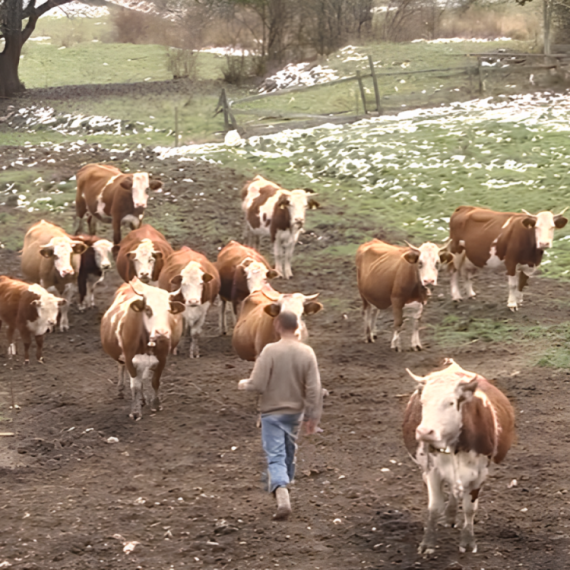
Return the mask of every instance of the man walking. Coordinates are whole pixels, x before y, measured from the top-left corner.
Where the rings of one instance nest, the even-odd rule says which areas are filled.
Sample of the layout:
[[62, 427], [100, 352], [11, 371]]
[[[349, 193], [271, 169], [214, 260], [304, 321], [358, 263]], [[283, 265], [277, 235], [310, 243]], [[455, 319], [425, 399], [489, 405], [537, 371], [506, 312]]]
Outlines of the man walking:
[[268, 465], [269, 482], [268, 491], [274, 493], [277, 500], [277, 511], [273, 518], [284, 521], [292, 513], [287, 485], [294, 479], [296, 442], [301, 422], [307, 435], [315, 433], [322, 410], [322, 391], [318, 366], [315, 354], [312, 348], [300, 342], [295, 333], [298, 323], [296, 315], [286, 311], [280, 313], [275, 319], [276, 330], [280, 337], [279, 341], [265, 346], [257, 359], [250, 378], [241, 380], [238, 385], [238, 389], [255, 391], [261, 394], [260, 398], [262, 442]]

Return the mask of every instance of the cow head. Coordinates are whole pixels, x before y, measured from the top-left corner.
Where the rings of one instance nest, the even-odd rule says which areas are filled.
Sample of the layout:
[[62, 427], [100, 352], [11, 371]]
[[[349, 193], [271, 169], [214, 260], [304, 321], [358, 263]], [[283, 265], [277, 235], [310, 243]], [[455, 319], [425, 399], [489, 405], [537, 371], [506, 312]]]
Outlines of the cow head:
[[297, 189], [290, 191], [282, 191], [280, 196], [276, 205], [277, 209], [288, 209], [291, 228], [294, 230], [299, 230], [304, 228], [306, 208], [315, 208], [319, 206], [318, 202], [312, 197], [316, 195], [315, 193], [311, 193], [311, 198], [309, 198], [306, 190], [302, 189]]
[[109, 240], [103, 239], [99, 239], [93, 243], [92, 247], [94, 251], [95, 257], [95, 262], [97, 267], [103, 272], [107, 271], [111, 267], [113, 260], [113, 244]]
[[138, 313], [142, 313], [143, 320], [145, 328], [149, 335], [149, 346], [155, 346], [157, 341], [163, 339], [169, 340], [171, 336], [171, 329], [170, 314], [178, 314], [184, 311], [184, 304], [173, 300], [168, 292], [162, 289], [144, 284], [136, 277], [131, 280], [130, 285], [133, 291], [138, 297], [130, 303], [130, 309]]
[[121, 186], [127, 190], [131, 190], [133, 202], [135, 208], [147, 208], [148, 196], [147, 191], [150, 187], [151, 190], [157, 190], [162, 187], [162, 183], [157, 180], [150, 180], [148, 172], [139, 172], [127, 176], [121, 181]]
[[418, 248], [406, 242], [410, 250], [403, 255], [404, 259], [409, 263], [417, 266], [418, 273], [421, 284], [425, 287], [437, 284], [438, 273], [441, 263], [447, 263], [452, 261], [452, 256], [447, 250], [447, 244], [440, 248], [435, 244], [428, 242], [424, 243]]
[[559, 229], [564, 227], [568, 220], [563, 215], [567, 208], [565, 208], [560, 214], [556, 215], [549, 211], [545, 211], [541, 212], [536, 215], [533, 215], [523, 209], [522, 211], [528, 216], [521, 221], [525, 227], [529, 229], [534, 229], [535, 233], [536, 247], [542, 250], [552, 247], [555, 228]]
[[155, 251], [153, 242], [149, 239], [145, 237], [138, 245], [135, 249], [126, 254], [127, 258], [133, 263], [135, 274], [143, 283], [147, 283], [153, 279], [153, 274], [156, 261], [163, 259], [163, 254], [159, 251]]
[[262, 291], [265, 296], [271, 301], [263, 309], [265, 313], [273, 318], [277, 316], [282, 311], [287, 311], [296, 315], [298, 320], [298, 328], [295, 335], [304, 342], [308, 337], [308, 332], [305, 324], [303, 320], [303, 315], [310, 315], [319, 312], [324, 306], [320, 303], [315, 301], [319, 294], [307, 296], [300, 293], [284, 294], [280, 294], [266, 287]]
[[44, 288], [37, 284], [29, 285], [29, 291], [38, 297], [31, 302], [36, 309], [38, 315], [34, 329], [34, 335], [44, 335], [47, 330], [56, 325], [60, 306], [66, 304], [66, 300], [47, 292]]
[[268, 269], [264, 263], [256, 261], [249, 257], [247, 257], [239, 264], [243, 269], [246, 278], [249, 294], [261, 290], [268, 282], [268, 280], [279, 276], [278, 272], [272, 269]]
[[198, 307], [202, 302], [205, 284], [211, 281], [213, 277], [211, 274], [204, 272], [199, 263], [195, 261], [190, 261], [179, 275], [172, 278], [170, 283], [172, 290], [178, 290], [181, 294], [187, 307]]
[[85, 252], [88, 246], [84, 243], [80, 241], [76, 241], [65, 237], [53, 237], [48, 244], [40, 246], [39, 253], [45, 258], [52, 258], [56, 270], [62, 278], [73, 275], [75, 271], [72, 258], [74, 254], [81, 254]]
[[416, 430], [416, 441], [428, 444], [436, 450], [446, 451], [455, 445], [461, 432], [462, 424], [462, 405], [473, 398], [478, 385], [478, 376], [474, 373], [468, 372], [452, 361], [446, 369], [432, 373], [425, 377], [417, 376], [407, 369], [408, 373], [420, 384], [420, 399], [422, 406], [422, 419]]

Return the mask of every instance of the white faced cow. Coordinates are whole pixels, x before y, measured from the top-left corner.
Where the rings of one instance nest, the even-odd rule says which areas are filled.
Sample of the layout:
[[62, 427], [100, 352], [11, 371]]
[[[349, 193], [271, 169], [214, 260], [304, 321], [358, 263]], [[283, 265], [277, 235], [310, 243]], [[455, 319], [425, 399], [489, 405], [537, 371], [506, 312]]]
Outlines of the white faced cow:
[[514, 311], [522, 304], [524, 287], [541, 262], [544, 250], [552, 247], [555, 228], [564, 228], [568, 220], [561, 214], [555, 215], [551, 212], [545, 211], [532, 215], [525, 211], [521, 214], [506, 212], [498, 212], [477, 207], [461, 206], [455, 210], [450, 220], [450, 250], [454, 258], [450, 268], [452, 272], [451, 281], [451, 294], [454, 302], [462, 299], [459, 287], [459, 277], [465, 280], [465, 286], [468, 297], [475, 297], [471, 279], [473, 274], [480, 268], [506, 269], [508, 280], [508, 299], [507, 306]]
[[[515, 434], [513, 409], [505, 395], [496, 387], [478, 374], [464, 370], [451, 360], [447, 360], [448, 366], [425, 377], [416, 376], [407, 370], [419, 384], [408, 403], [404, 417], [403, 430], [405, 444], [414, 461], [420, 465], [428, 491], [428, 518], [423, 539], [419, 547], [419, 553], [433, 553], [436, 545], [436, 528], [439, 518], [451, 525], [455, 524], [458, 502], [462, 504], [464, 519], [460, 537], [460, 552], [476, 552], [477, 548], [474, 536], [473, 526], [480, 490], [487, 477], [491, 461], [498, 463], [504, 459], [513, 441]], [[444, 483], [449, 484], [450, 494], [446, 505], [443, 490]]]
[[88, 164], [80, 169], [77, 174], [76, 215], [79, 219], [79, 224], [75, 233], [81, 233], [84, 215], [87, 215], [90, 234], [95, 234], [97, 220], [107, 223], [112, 223], [114, 244], [118, 245], [121, 240], [121, 223], [128, 223], [132, 229], [138, 228], [141, 224], [148, 201], [147, 189], [158, 190], [163, 186], [159, 180], [151, 180], [148, 173], [144, 172], [125, 174], [113, 166], [101, 164]]
[[76, 287], [81, 260], [81, 254], [85, 252], [88, 246], [78, 239], [70, 236], [61, 228], [42, 220], [30, 228], [25, 235], [21, 261], [21, 268], [24, 276], [39, 284], [50, 292], [58, 295], [65, 299], [66, 303], [61, 306], [60, 331], [65, 331], [69, 329], [68, 309]]
[[390, 348], [401, 351], [400, 332], [403, 322], [403, 312], [405, 305], [413, 310], [414, 321], [411, 345], [414, 350], [422, 350], [419, 333], [419, 324], [423, 309], [429, 295], [427, 287], [437, 285], [438, 272], [440, 264], [451, 260], [451, 255], [443, 249], [432, 243], [426, 242], [418, 248], [410, 245], [406, 247], [396, 246], [375, 239], [360, 246], [357, 252], [356, 259], [358, 288], [363, 302], [366, 342], [374, 342], [375, 334], [375, 326], [378, 310], [392, 307], [394, 319], [394, 332]]
[[[129, 374], [132, 396], [132, 405], [130, 417], [139, 421], [142, 416], [142, 405], [149, 402], [151, 410], [157, 411], [161, 408], [159, 396], [160, 379], [166, 364], [168, 354], [177, 346], [183, 330], [182, 314], [184, 306], [171, 298], [167, 291], [141, 283], [136, 277], [130, 283], [122, 285], [117, 291], [111, 306], [104, 315], [101, 322], [101, 339], [104, 351], [119, 363], [119, 395], [123, 396], [125, 371]], [[152, 398], [145, 397], [145, 385], [150, 379], [153, 392]]]
[[291, 262], [294, 249], [305, 224], [305, 213], [307, 208], [316, 208], [320, 205], [309, 195], [316, 195], [311, 191], [302, 189], [286, 190], [258, 175], [251, 181], [246, 184], [241, 193], [242, 203], [242, 208], [245, 214], [247, 230], [252, 239], [251, 244], [258, 248], [260, 236], [269, 236], [274, 246], [275, 270], [286, 279], [292, 278]]

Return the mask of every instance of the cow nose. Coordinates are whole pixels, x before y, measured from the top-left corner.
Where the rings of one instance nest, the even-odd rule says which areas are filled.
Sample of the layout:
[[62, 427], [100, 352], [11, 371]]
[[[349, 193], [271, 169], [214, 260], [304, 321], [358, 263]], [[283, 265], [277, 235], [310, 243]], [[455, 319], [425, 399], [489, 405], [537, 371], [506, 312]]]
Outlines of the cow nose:
[[416, 430], [416, 440], [421, 441], [436, 441], [439, 439], [434, 429], [419, 425]]
[[301, 226], [305, 225], [304, 224], [304, 220], [300, 218], [296, 218], [295, 220], [295, 224]]
[[102, 270], [106, 270], [110, 268], [111, 267], [110, 263], [105, 263], [107, 264], [102, 264], [101, 268]]
[[74, 273], [73, 269], [62, 269], [60, 272], [60, 273], [62, 277], [67, 277], [65, 276], [71, 275]]
[[143, 283], [148, 283], [149, 279], [150, 281], [150, 277], [149, 273], [140, 273], [139, 278]]
[[436, 284], [436, 280], [433, 278], [425, 278], [423, 281], [424, 286], [430, 285], [434, 285]]
[[552, 246], [552, 242], [539, 242], [538, 247], [538, 248], [543, 250], [546, 249], [550, 248]]
[[187, 305], [191, 307], [195, 307], [200, 305], [200, 301], [197, 299], [190, 299], [187, 301]]

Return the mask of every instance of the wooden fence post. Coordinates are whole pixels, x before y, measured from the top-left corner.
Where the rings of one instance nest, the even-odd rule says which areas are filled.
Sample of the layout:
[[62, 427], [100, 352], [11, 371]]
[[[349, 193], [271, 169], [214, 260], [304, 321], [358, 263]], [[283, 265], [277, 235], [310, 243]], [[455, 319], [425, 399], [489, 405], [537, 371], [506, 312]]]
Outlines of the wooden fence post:
[[175, 136], [175, 147], [179, 147], [179, 111], [178, 106], [175, 106], [174, 112], [174, 116], [175, 130], [174, 128]]
[[376, 102], [376, 109], [379, 115], [382, 113], [382, 109], [380, 101], [380, 97], [377, 80], [373, 62], [371, 54], [368, 57], [374, 89]]
[[362, 79], [361, 74], [359, 70], [357, 70], [356, 73], [358, 81], [361, 96], [363, 107], [363, 112], [365, 115], [368, 114], [364, 88]]
[[478, 58], [478, 69], [479, 89], [479, 93], [480, 95], [484, 95], [485, 91], [485, 81], [483, 73], [482, 58]]

